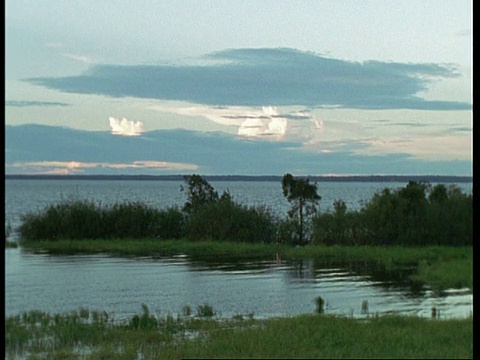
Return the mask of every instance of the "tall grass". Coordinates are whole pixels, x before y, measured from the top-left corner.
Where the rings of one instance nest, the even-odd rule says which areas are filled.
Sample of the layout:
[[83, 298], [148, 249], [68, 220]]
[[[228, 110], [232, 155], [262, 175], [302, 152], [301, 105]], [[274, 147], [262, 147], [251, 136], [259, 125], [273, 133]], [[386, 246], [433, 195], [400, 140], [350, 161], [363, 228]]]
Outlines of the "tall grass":
[[51, 240], [68, 239], [77, 240], [81, 239], [144, 238], [173, 239], [183, 237], [183, 228], [184, 216], [181, 211], [174, 207], [159, 210], [138, 202], [120, 203], [109, 206], [102, 206], [92, 201], [82, 200], [66, 200], [59, 203], [47, 206], [44, 210], [25, 214], [21, 216], [22, 223], [19, 228], [21, 238], [27, 240]]
[[229, 197], [222, 196], [218, 201], [211, 201], [197, 208], [192, 212], [183, 212], [175, 207], [164, 209], [155, 209], [139, 202], [119, 203], [109, 206], [102, 206], [91, 201], [81, 200], [68, 200], [55, 204], [50, 205], [41, 211], [24, 214], [21, 218], [22, 223], [18, 229], [22, 240], [61, 240], [110, 239], [126, 238], [135, 239], [154, 238], [164, 240], [185, 237], [194, 240], [232, 241], [250, 243], [266, 243], [275, 241], [276, 237], [275, 220], [267, 208], [242, 206], [236, 203]]
[[[318, 315], [312, 315], [262, 320], [244, 320], [240, 317], [219, 320], [209, 317], [191, 317], [153, 316], [144, 305], [143, 314], [134, 316], [125, 322], [114, 322], [107, 318], [99, 316], [100, 312], [87, 311], [62, 314], [50, 314], [38, 311], [33, 311], [5, 319], [5, 353], [7, 358], [31, 358], [138, 359], [227, 358], [473, 358], [473, 319], [451, 320], [436, 320], [395, 316], [375, 317], [364, 320]], [[97, 314], [95, 321], [92, 314]]]

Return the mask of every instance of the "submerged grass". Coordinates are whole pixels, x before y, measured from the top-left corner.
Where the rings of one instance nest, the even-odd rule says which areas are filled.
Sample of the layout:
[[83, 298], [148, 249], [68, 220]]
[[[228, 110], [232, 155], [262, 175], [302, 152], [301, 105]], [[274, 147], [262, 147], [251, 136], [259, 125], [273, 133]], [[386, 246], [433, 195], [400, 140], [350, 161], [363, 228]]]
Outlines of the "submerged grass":
[[117, 323], [105, 318], [82, 317], [79, 312], [52, 315], [43, 312], [35, 311], [5, 319], [5, 354], [10, 359], [27, 357], [33, 359], [64, 358], [99, 359], [138, 359], [225, 358], [473, 358], [473, 319], [451, 320], [432, 320], [413, 317], [388, 316], [361, 320], [320, 315], [311, 315], [263, 320], [237, 318], [222, 320], [213, 318], [179, 317], [175, 318], [171, 315], [151, 321], [152, 326], [135, 327], [131, 325], [134, 318], [152, 317], [145, 308], [142, 316], [135, 315], [128, 323]]
[[405, 266], [412, 266], [417, 267], [417, 273], [413, 275], [414, 280], [427, 283], [440, 289], [449, 288], [460, 288], [467, 287], [473, 290], [473, 247], [427, 246], [417, 247], [395, 246], [341, 246], [309, 245], [302, 247], [294, 247], [282, 244], [273, 244], [203, 241], [143, 239], [117, 239], [99, 240], [88, 240], [28, 241], [21, 242], [21, 246], [32, 251], [46, 251], [52, 254], [109, 254], [114, 256], [129, 257], [147, 256], [152, 257], [161, 257], [179, 255], [186, 255], [192, 259], [231, 261], [250, 260], [274, 260], [279, 257], [283, 260], [291, 261], [306, 259], [313, 259], [321, 263], [339, 264], [353, 262], [369, 262], [381, 267], [384, 272], [393, 272]]

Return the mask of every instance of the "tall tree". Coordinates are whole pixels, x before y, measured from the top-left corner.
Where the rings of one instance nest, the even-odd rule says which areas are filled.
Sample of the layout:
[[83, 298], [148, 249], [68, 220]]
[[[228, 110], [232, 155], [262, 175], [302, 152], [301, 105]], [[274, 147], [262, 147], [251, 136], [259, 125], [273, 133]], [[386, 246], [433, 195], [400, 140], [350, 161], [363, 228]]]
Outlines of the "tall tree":
[[[183, 210], [188, 213], [192, 213], [196, 211], [200, 206], [213, 202], [217, 202], [219, 198], [218, 192], [203, 178], [199, 174], [195, 174], [188, 176], [184, 176], [184, 180], [185, 180], [188, 186], [188, 199], [184, 205]], [[181, 191], [185, 191], [182, 185], [181, 187]]]
[[299, 225], [299, 243], [304, 244], [304, 232], [305, 218], [308, 218], [312, 214], [316, 213], [318, 204], [321, 198], [317, 193], [317, 184], [310, 184], [309, 179], [299, 178], [295, 178], [290, 174], [288, 173], [284, 175], [282, 182], [282, 187], [283, 193], [286, 198], [292, 205], [292, 207], [288, 213], [291, 218], [297, 218]]

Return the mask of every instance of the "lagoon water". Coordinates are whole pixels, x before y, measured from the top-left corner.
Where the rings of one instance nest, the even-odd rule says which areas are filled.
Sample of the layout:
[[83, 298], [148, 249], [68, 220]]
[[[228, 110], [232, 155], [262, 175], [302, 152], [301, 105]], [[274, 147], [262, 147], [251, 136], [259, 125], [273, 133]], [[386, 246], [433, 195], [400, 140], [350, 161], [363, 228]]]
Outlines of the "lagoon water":
[[[118, 320], [141, 313], [141, 304], [146, 304], [152, 312], [163, 315], [181, 313], [183, 306], [190, 305], [194, 312], [197, 306], [208, 302], [221, 317], [252, 314], [256, 317], [286, 316], [315, 312], [315, 297], [322, 296], [326, 302], [325, 313], [357, 317], [389, 313], [411, 314], [428, 317], [435, 306], [443, 318], [466, 317], [473, 314], [473, 295], [470, 289], [450, 290], [438, 294], [425, 287], [417, 288], [403, 279], [385, 279], [366, 269], [344, 265], [325, 265], [306, 260], [301, 262], [270, 261], [232, 264], [193, 261], [185, 257], [120, 259], [104, 255], [74, 256], [53, 256], [45, 254], [33, 254], [18, 248], [5, 250], [5, 315], [12, 315], [36, 309], [53, 313], [73, 311], [82, 308], [105, 311]], [[130, 201], [140, 201], [156, 207], [180, 206], [186, 201], [186, 194], [180, 191], [181, 181], [34, 180], [9, 180], [5, 181], [5, 222], [14, 228], [20, 224], [20, 215], [27, 212], [41, 210], [47, 205], [66, 199], [88, 199], [103, 204]], [[210, 182], [219, 191], [228, 190], [237, 202], [248, 205], [265, 205], [283, 217], [289, 207], [282, 194], [280, 182]], [[405, 186], [405, 183], [319, 182], [318, 187], [321, 196], [320, 211], [332, 210], [334, 200], [342, 199], [350, 209], [357, 209], [375, 193], [386, 187], [393, 189]], [[472, 183], [456, 184], [465, 192], [471, 192]], [[368, 309], [361, 309], [364, 301], [368, 302]]]

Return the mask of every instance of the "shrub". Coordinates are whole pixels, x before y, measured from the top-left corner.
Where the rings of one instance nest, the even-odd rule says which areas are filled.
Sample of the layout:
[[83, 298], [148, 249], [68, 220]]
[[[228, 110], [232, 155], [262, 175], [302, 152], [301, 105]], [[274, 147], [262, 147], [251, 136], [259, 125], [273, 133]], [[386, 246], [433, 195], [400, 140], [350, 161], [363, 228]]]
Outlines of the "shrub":
[[463, 194], [458, 187], [453, 185], [448, 189], [443, 185], [437, 185], [431, 189], [428, 183], [410, 182], [403, 188], [393, 191], [386, 188], [372, 197], [358, 212], [348, 212], [345, 205], [342, 201], [336, 201], [334, 205], [334, 212], [317, 215], [314, 219], [314, 234], [313, 239], [314, 243], [333, 244], [406, 245], [472, 245], [473, 196]]
[[228, 240], [242, 242], [264, 242], [268, 243], [273, 241], [275, 234], [275, 229], [273, 218], [267, 209], [248, 207], [236, 204], [228, 193], [224, 193], [216, 202], [210, 202], [196, 208], [187, 219], [186, 226], [186, 236], [193, 240], [212, 240], [223, 241]]

